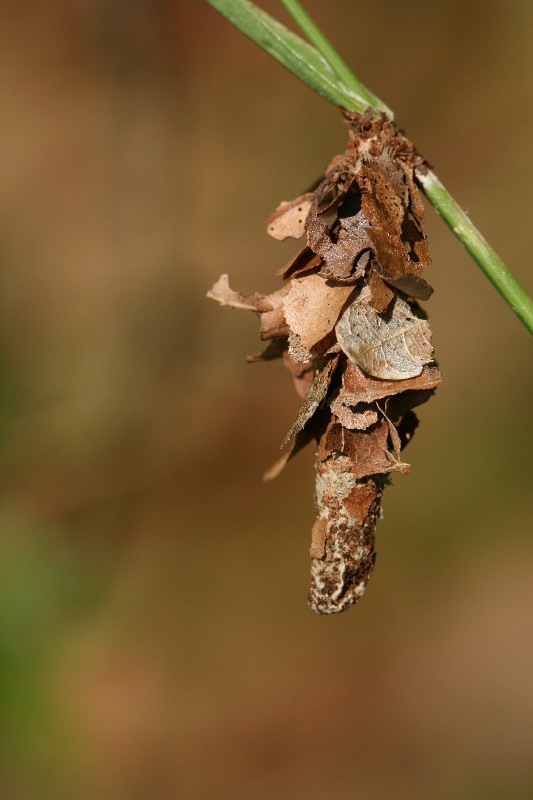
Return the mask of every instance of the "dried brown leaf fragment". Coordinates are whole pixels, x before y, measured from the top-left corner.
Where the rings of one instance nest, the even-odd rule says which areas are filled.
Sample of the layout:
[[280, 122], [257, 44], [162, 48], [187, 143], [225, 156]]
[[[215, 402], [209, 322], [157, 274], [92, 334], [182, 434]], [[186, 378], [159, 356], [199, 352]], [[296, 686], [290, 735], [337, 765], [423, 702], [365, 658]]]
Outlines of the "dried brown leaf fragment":
[[266, 296], [256, 292], [246, 297], [242, 293], [232, 290], [229, 285], [229, 274], [222, 274], [212, 287], [207, 293], [207, 297], [216, 301], [221, 305], [240, 309], [260, 312], [271, 308], [270, 304], [265, 301]]
[[362, 402], [368, 403], [385, 398], [410, 390], [433, 390], [441, 381], [441, 373], [436, 365], [425, 365], [419, 375], [411, 378], [399, 380], [383, 380], [367, 374], [353, 362], [346, 358], [342, 371], [342, 391], [340, 396], [343, 403], [353, 405]]
[[352, 430], [363, 430], [369, 427], [378, 421], [379, 416], [378, 412], [375, 408], [369, 407], [364, 403], [352, 403], [343, 401], [342, 396], [339, 395], [330, 401], [330, 408], [333, 414], [338, 421], [345, 429]]
[[304, 398], [299, 410], [297, 418], [283, 440], [282, 447], [286, 445], [293, 436], [301, 430], [320, 408], [326, 397], [340, 356], [336, 355], [317, 360], [315, 367], [315, 372], [312, 384]]
[[239, 292], [232, 290], [229, 284], [229, 276], [224, 273], [207, 293], [207, 297], [216, 301], [221, 305], [244, 310], [254, 311], [260, 315], [261, 319], [260, 337], [264, 340], [280, 337], [286, 337], [290, 332], [284, 318], [283, 307], [283, 299], [290, 287], [285, 285], [279, 290], [267, 296], [256, 292], [249, 296], [245, 296]]
[[383, 417], [366, 429], [360, 430], [351, 430], [344, 427], [332, 416], [319, 442], [317, 453], [317, 459], [321, 462], [325, 462], [333, 452], [334, 458], [338, 458], [340, 453], [350, 459], [350, 473], [354, 479], [361, 479], [370, 475], [379, 474], [385, 475], [394, 471], [406, 472], [409, 465], [396, 463], [389, 449], [389, 428], [387, 422]]
[[309, 350], [329, 333], [337, 323], [342, 310], [353, 291], [353, 286], [334, 285], [315, 273], [305, 277], [293, 278], [290, 282], [289, 290], [283, 299], [283, 305], [284, 317], [292, 332], [298, 334], [301, 344]]
[[310, 216], [307, 225], [307, 234], [308, 246], [323, 260], [324, 264], [321, 268], [321, 273], [326, 277], [336, 281], [353, 283], [363, 275], [368, 264], [372, 244], [368, 232], [369, 221], [361, 211], [352, 216], [341, 218], [332, 229], [317, 215]]
[[312, 204], [313, 197], [313, 193], [307, 193], [289, 202], [284, 201], [279, 205], [267, 221], [267, 232], [275, 239], [282, 240], [289, 238], [299, 239], [305, 232], [305, 223]]
[[289, 264], [279, 270], [277, 274], [281, 276], [285, 279], [298, 276], [304, 273], [310, 272], [321, 265], [322, 261], [321, 257], [317, 255], [307, 246], [301, 250]]

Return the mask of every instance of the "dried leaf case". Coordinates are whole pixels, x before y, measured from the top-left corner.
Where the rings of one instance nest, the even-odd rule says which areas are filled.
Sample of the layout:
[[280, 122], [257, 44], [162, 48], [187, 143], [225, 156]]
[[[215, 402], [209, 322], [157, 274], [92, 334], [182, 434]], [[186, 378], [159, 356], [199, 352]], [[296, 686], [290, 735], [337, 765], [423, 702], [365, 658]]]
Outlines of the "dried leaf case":
[[[267, 232], [278, 239], [307, 237], [307, 244], [284, 273], [285, 284], [269, 296], [255, 293], [247, 298], [230, 288], [227, 274], [222, 276], [207, 294], [221, 304], [257, 312], [261, 320], [260, 337], [269, 342], [264, 352], [248, 358], [253, 362], [282, 358], [303, 404], [284, 441], [285, 452], [264, 477], [276, 477], [292, 457], [309, 442], [316, 441], [316, 519], [312, 530], [310, 606], [317, 613], [330, 614], [346, 610], [362, 596], [375, 562], [375, 526], [379, 517], [382, 491], [393, 471], [407, 472], [410, 466], [401, 460], [400, 451], [411, 438], [418, 424], [413, 408], [429, 399], [442, 377], [433, 361], [430, 326], [416, 301], [427, 300], [433, 291], [421, 273], [430, 260], [423, 223], [423, 203], [414, 179], [414, 167], [424, 169], [424, 162], [409, 141], [386, 116], [375, 118], [369, 110], [363, 114], [344, 114], [350, 130], [347, 151], [331, 160], [315, 190], [280, 204], [267, 222]], [[334, 212], [336, 218], [329, 225], [324, 216]]]

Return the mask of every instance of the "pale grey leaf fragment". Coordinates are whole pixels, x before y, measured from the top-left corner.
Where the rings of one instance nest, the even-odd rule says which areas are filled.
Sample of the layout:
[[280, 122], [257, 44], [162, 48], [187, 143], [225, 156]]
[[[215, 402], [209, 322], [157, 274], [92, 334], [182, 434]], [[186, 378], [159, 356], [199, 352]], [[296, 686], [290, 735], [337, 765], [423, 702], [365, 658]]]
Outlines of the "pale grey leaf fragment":
[[399, 380], [417, 376], [421, 373], [423, 366], [432, 360], [431, 332], [426, 320], [400, 296], [396, 297], [390, 314], [381, 315], [369, 305], [365, 288], [355, 302], [348, 307], [339, 320], [335, 328], [339, 344], [348, 357], [369, 375], [383, 379]]

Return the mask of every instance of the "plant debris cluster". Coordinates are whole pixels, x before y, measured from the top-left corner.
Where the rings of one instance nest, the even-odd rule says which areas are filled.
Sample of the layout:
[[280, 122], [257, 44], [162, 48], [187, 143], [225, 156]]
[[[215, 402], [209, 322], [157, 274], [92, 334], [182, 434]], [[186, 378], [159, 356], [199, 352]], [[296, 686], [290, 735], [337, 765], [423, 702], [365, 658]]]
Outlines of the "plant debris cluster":
[[268, 233], [278, 239], [307, 237], [307, 245], [283, 272], [284, 286], [270, 295], [255, 293], [247, 298], [230, 288], [227, 275], [222, 275], [207, 295], [221, 304], [256, 311], [261, 321], [260, 336], [268, 344], [262, 353], [248, 357], [253, 362], [282, 358], [302, 401], [298, 416], [284, 439], [285, 453], [264, 476], [269, 479], [278, 475], [289, 459], [310, 441], [316, 440], [316, 514], [310, 550], [312, 559], [310, 605], [317, 613], [328, 614], [345, 610], [362, 596], [375, 561], [375, 531], [383, 489], [393, 471], [408, 472], [410, 467], [401, 458], [401, 451], [419, 424], [413, 409], [429, 398], [442, 377], [432, 358], [431, 331], [417, 300], [428, 300], [433, 290], [421, 274], [430, 260], [423, 224], [423, 203], [414, 179], [414, 167], [425, 167], [410, 141], [383, 115], [377, 119], [368, 111], [363, 114], [345, 114], [350, 130], [347, 151], [331, 160], [316, 188], [277, 208], [267, 222]]

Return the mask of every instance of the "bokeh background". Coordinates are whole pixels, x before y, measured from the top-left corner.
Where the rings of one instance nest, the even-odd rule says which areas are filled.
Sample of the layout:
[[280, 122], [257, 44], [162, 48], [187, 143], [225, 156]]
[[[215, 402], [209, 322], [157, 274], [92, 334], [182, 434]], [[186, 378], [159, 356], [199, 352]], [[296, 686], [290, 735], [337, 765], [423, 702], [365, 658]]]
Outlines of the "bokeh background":
[[[174, 0], [10, 0], [2, 3], [1, 61], [2, 155], [0, 310], [1, 451], [0, 574], [1, 797], [7, 800], [267, 800], [445, 800], [526, 800], [533, 790], [533, 709], [531, 427], [531, 338], [429, 207], [426, 220], [434, 260], [427, 277], [437, 290], [427, 306], [445, 382], [421, 413], [421, 428], [405, 454], [413, 469], [387, 489], [378, 535], [378, 564], [361, 605], [337, 618], [317, 618], [306, 605], [314, 486], [312, 452], [301, 454], [275, 483], [264, 485], [260, 474], [273, 460], [299, 405], [280, 364], [246, 365], [244, 356], [258, 349], [256, 317], [217, 307], [204, 294], [223, 271], [244, 292], [277, 288], [275, 273], [299, 247], [269, 239], [263, 222], [277, 204], [302, 192], [345, 145], [346, 131], [337, 113], [242, 36], [205, 3]], [[307, 0], [311, 12], [363, 81], [395, 110], [397, 120], [531, 293], [533, 4], [527, 0], [455, 0], [401, 4], [393, 0]], [[265, 0], [262, 6], [290, 25], [279, 3]]]

